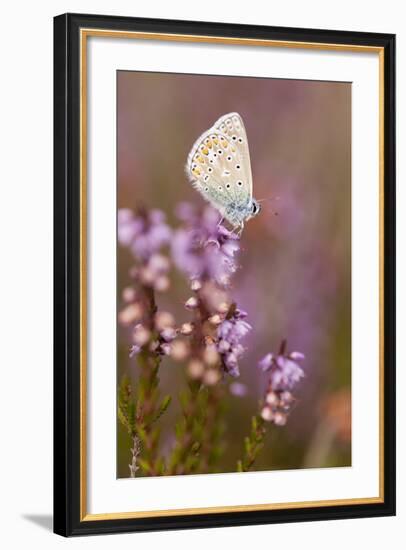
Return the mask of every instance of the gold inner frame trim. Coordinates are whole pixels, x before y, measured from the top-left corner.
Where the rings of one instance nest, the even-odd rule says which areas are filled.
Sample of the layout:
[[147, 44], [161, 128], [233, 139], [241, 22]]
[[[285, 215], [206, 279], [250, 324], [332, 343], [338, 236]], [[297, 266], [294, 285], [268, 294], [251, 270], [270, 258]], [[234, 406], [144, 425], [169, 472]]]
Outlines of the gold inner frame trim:
[[[197, 35], [187, 35], [172, 33], [155, 33], [81, 28], [80, 33], [80, 294], [80, 474], [80, 521], [94, 521], [178, 516], [289, 509], [298, 509], [352, 505], [384, 503], [384, 268], [383, 257], [384, 233], [384, 47], [347, 44], [321, 43]], [[87, 37], [97, 37], [186, 42], [232, 45], [303, 49], [361, 53], [377, 53], [379, 57], [379, 295], [379, 496], [373, 497], [313, 501], [192, 508], [91, 514], [87, 513], [87, 287]]]

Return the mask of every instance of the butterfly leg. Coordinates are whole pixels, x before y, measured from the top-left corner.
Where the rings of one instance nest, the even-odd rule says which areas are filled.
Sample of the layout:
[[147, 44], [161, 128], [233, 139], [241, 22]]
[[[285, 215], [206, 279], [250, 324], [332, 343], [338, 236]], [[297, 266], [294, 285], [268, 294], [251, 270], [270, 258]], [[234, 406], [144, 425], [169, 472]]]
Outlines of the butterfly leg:
[[224, 216], [223, 215], [217, 225], [217, 227], [221, 227], [220, 226], [224, 220]]

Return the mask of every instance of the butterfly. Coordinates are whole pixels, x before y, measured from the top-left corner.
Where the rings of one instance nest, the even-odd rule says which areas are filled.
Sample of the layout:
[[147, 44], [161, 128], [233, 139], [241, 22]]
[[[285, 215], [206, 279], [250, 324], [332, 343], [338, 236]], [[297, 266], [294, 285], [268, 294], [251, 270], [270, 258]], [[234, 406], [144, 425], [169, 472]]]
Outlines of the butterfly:
[[215, 122], [213, 126], [202, 134], [194, 144], [188, 156], [186, 167], [186, 173], [195, 189], [220, 212], [222, 219], [226, 219], [235, 229], [239, 228], [241, 234], [245, 222], [260, 213], [260, 206], [258, 202], [252, 195], [252, 176], [247, 136], [242, 118], [238, 113], [234, 112], [222, 116]]

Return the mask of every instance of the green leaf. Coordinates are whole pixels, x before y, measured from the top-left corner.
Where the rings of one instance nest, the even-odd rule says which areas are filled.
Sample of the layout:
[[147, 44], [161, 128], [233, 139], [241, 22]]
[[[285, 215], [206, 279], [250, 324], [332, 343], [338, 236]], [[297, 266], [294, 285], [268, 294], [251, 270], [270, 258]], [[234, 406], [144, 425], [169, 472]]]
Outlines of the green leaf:
[[141, 458], [138, 458], [137, 460], [138, 464], [144, 472], [148, 474], [149, 473], [151, 472], [151, 467], [147, 461]]
[[122, 409], [122, 408], [119, 404], [118, 407], [118, 418], [122, 425], [130, 432], [130, 430], [128, 420]]
[[158, 420], [165, 412], [168, 408], [170, 404], [172, 399], [171, 395], [166, 395], [163, 399], [158, 409], [158, 411], [154, 418], [152, 422], [154, 422]]

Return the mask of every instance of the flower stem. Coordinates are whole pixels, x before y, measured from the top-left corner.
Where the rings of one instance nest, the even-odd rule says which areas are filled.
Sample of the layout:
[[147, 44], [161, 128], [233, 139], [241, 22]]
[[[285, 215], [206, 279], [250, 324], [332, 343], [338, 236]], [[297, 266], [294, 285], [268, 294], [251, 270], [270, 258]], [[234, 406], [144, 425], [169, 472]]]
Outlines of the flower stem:
[[198, 453], [201, 445], [202, 429], [203, 424], [201, 415], [202, 413], [202, 393], [200, 389], [200, 382], [194, 381], [189, 381], [188, 388], [180, 397], [182, 411], [182, 415], [176, 426], [176, 442], [169, 461], [167, 474], [172, 475], [185, 474], [190, 473], [195, 470], [199, 461], [199, 457]]
[[135, 477], [135, 474], [139, 467], [137, 463], [137, 459], [141, 451], [139, 438], [135, 435], [134, 434], [133, 441], [133, 445], [131, 449], [132, 459], [130, 464], [129, 465], [130, 473], [130, 477], [133, 478]]
[[211, 473], [215, 472], [216, 465], [222, 453], [223, 448], [221, 444], [222, 436], [224, 429], [222, 418], [224, 410], [224, 389], [222, 385], [218, 384], [207, 388], [207, 403], [205, 413], [203, 433], [200, 456], [200, 466], [199, 471], [202, 473]]
[[242, 472], [250, 471], [264, 445], [264, 440], [266, 433], [265, 423], [261, 416], [257, 415], [252, 417], [250, 434], [244, 439], [244, 451], [243, 458], [237, 462], [237, 471]]

